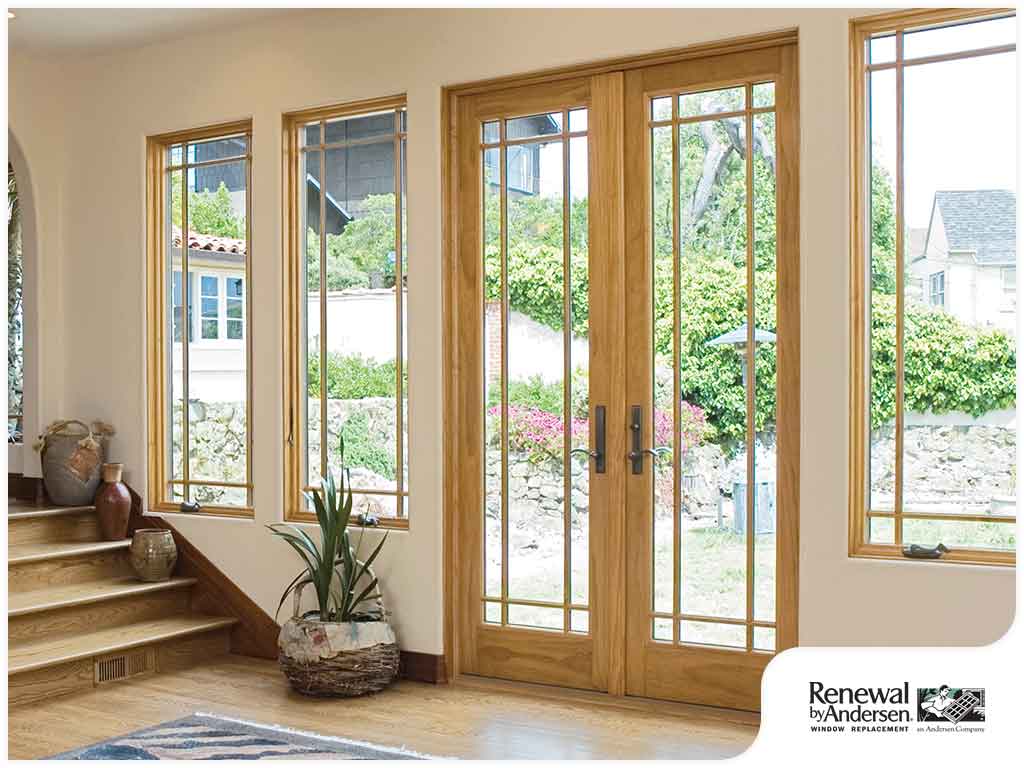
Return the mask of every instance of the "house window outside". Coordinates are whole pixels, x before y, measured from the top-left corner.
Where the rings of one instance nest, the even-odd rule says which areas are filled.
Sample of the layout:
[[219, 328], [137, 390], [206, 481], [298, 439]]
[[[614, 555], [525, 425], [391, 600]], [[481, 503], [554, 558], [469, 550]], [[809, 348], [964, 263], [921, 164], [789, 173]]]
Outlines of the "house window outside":
[[206, 275], [200, 275], [201, 330], [200, 337], [205, 340], [214, 340], [220, 338], [220, 310], [219, 281], [216, 276]]
[[[149, 341], [148, 362], [150, 439], [148, 505], [153, 510], [252, 516], [250, 339], [243, 331], [246, 321], [250, 231], [248, 198], [251, 174], [251, 123], [245, 122], [192, 132], [153, 137], [148, 140]], [[219, 343], [226, 338], [245, 342], [229, 345]]]
[[245, 314], [244, 309], [244, 280], [240, 277], [225, 277], [226, 332], [228, 340], [243, 340], [244, 318]]
[[[1016, 481], [1015, 318], [998, 318], [1001, 304], [977, 287], [974, 298], [946, 306], [946, 271], [928, 271], [930, 256], [911, 252], [910, 233], [927, 231], [938, 247], [927, 252], [973, 253], [976, 264], [957, 262], [963, 270], [973, 269], [971, 285], [995, 286], [990, 266], [1015, 259], [1016, 112], [1015, 79], [1015, 21], [1012, 16], [984, 17], [983, 11], [955, 10], [913, 11], [857, 20], [852, 29], [853, 71], [861, 73], [855, 81], [852, 256], [854, 301], [852, 358], [850, 555], [903, 558], [905, 547], [947, 547], [946, 561], [1015, 564]], [[926, 295], [911, 286], [924, 284]]]
[[290, 309], [289, 358], [291, 391], [286, 414], [289, 426], [286, 487], [289, 519], [308, 519], [311, 510], [304, 495], [329, 473], [336, 478], [344, 460], [354, 494], [354, 514], [375, 517], [386, 527], [407, 526], [408, 482], [408, 392], [406, 328], [407, 263], [405, 193], [406, 110], [403, 98], [286, 116], [286, 130], [291, 138], [292, 172], [288, 195], [294, 212], [293, 249], [287, 266], [294, 286]]
[[1005, 294], [1016, 294], [1016, 267], [1006, 267], [1001, 270], [1002, 288]]
[[945, 272], [938, 272], [929, 276], [929, 298], [932, 305], [940, 307], [945, 307]]

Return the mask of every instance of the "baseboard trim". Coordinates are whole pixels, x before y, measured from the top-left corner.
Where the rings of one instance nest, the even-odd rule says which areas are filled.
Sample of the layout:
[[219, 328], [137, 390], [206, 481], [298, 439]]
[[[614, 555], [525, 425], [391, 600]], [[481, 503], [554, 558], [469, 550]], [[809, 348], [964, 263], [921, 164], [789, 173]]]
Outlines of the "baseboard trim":
[[42, 478], [25, 476], [21, 473], [8, 473], [8, 497], [38, 505], [43, 505], [47, 503], [47, 497]]
[[445, 664], [445, 656], [441, 654], [432, 654], [402, 650], [400, 654], [400, 663], [399, 676], [406, 679], [434, 684], [447, 683]]

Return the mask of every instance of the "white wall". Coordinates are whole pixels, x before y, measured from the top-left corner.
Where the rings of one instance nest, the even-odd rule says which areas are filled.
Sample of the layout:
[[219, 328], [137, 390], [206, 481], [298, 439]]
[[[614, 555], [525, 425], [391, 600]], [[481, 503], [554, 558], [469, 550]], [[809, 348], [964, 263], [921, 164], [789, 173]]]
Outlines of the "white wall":
[[[262, 526], [280, 518], [282, 505], [281, 111], [403, 92], [409, 101], [409, 319], [411, 451], [411, 530], [393, 536], [382, 575], [404, 648], [428, 652], [442, 651], [441, 393], [440, 87], [446, 84], [799, 26], [802, 112], [801, 177], [803, 350], [801, 516], [801, 642], [807, 644], [982, 643], [1001, 635], [1012, 619], [1013, 570], [847, 558], [848, 207], [847, 110], [847, 13], [839, 10], [576, 10], [314, 11], [231, 30], [211, 30], [210, 36], [76, 62], [58, 92], [36, 85], [47, 67], [13, 51], [11, 61], [13, 131], [33, 138], [24, 148], [36, 175], [54, 185], [45, 210], [59, 212], [41, 223], [48, 241], [74, 244], [63, 253], [50, 252], [68, 287], [62, 301], [48, 305], [59, 319], [52, 330], [67, 341], [63, 366], [51, 357], [45, 373], [62, 383], [65, 413], [106, 418], [120, 428], [112, 453], [130, 466], [129, 483], [145, 488], [144, 303], [144, 137], [148, 134], [253, 116], [253, 259], [256, 520], [174, 519], [184, 533], [269, 611], [299, 564]], [[66, 122], [68, 142], [54, 134]]]
[[8, 78], [9, 129], [8, 134], [8, 158], [15, 169], [22, 217], [24, 370], [23, 428], [24, 444], [7, 450], [12, 471], [20, 471], [29, 476], [40, 476], [39, 457], [31, 448], [44, 426], [63, 415], [63, 387], [62, 364], [64, 341], [62, 312], [64, 283], [62, 271], [64, 252], [62, 221], [67, 118], [62, 100], [67, 84], [59, 66], [45, 59], [19, 59], [19, 76]]

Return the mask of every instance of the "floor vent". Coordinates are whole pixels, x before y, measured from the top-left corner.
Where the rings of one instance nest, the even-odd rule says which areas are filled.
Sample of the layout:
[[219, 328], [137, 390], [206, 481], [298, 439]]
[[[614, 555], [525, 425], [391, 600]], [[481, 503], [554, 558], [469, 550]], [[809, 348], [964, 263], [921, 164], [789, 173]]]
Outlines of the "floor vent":
[[149, 647], [96, 658], [94, 666], [94, 679], [96, 685], [114, 682], [145, 674], [152, 671], [155, 666], [155, 651]]

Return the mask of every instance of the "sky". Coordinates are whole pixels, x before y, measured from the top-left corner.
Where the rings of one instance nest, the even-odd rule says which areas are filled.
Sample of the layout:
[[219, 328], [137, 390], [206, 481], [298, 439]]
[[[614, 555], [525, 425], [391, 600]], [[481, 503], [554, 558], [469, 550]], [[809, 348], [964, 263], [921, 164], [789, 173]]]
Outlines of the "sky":
[[[905, 67], [904, 87], [905, 135], [905, 221], [909, 228], [927, 227], [936, 190], [1001, 189], [1017, 190], [1017, 72], [1015, 52], [974, 58]], [[909, 58], [1016, 42], [1016, 20], [1011, 18], [910, 33], [905, 38], [905, 56]], [[889, 70], [873, 74], [872, 143], [875, 158], [895, 177], [896, 117], [895, 70]], [[553, 143], [541, 148], [540, 185], [542, 195], [560, 197], [562, 192], [561, 144]], [[570, 152], [570, 178], [574, 197], [586, 188], [587, 174], [585, 143], [577, 141]], [[877, 61], [883, 50], [894, 48], [890, 38], [875, 43], [873, 55]]]

